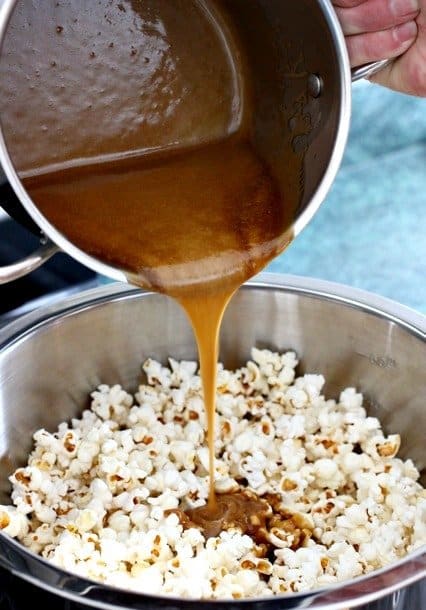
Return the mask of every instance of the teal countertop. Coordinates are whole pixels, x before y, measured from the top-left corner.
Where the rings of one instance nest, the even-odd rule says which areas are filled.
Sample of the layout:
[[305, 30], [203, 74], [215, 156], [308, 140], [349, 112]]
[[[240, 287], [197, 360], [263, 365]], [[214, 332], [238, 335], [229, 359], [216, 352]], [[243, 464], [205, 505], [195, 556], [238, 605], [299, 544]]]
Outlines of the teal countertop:
[[350, 136], [342, 165], [333, 187], [326, 200], [311, 222], [286, 251], [269, 265], [268, 271], [321, 278], [361, 288], [392, 299], [426, 314], [426, 100], [403, 95], [363, 82], [354, 86], [352, 121]]

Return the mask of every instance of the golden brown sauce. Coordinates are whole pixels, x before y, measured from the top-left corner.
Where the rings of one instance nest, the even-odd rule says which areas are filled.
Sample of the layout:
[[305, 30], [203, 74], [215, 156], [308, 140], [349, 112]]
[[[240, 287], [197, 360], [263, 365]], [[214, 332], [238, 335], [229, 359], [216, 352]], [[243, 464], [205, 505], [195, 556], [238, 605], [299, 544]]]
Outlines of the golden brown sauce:
[[40, 2], [17, 0], [17, 7], [12, 17], [1, 51], [0, 100], [2, 124], [15, 166], [22, 172], [116, 155], [195, 145], [215, 141], [238, 130], [243, 112], [244, 93], [240, 67], [241, 62], [230, 25], [215, 1], [209, 0], [96, 0], [85, 2], [78, 0], [44, 0]]
[[268, 494], [263, 497], [258, 497], [255, 493], [248, 490], [220, 494], [216, 495], [216, 505], [213, 510], [209, 505], [193, 509], [173, 509], [166, 512], [166, 514], [176, 513], [184, 529], [188, 529], [194, 527], [200, 529], [207, 538], [218, 536], [223, 530], [237, 529], [251, 537], [258, 546], [257, 551], [258, 556], [267, 557], [276, 547], [275, 538], [291, 540], [290, 547], [295, 550], [304, 544], [312, 535], [311, 525], [301, 514], [288, 512], [282, 505], [280, 496], [273, 494]]
[[[156, 0], [91, 3], [83, 16], [76, 0], [47, 1], [40, 4], [20, 2], [4, 47], [6, 61], [1, 65], [4, 131], [11, 155], [29, 194], [47, 220], [73, 244], [99, 260], [123, 270], [131, 282], [173, 296], [187, 312], [197, 340], [208, 425], [210, 460], [210, 502], [201, 517], [194, 511], [188, 518], [201, 520], [215, 531], [224, 518], [250, 529], [250, 516], [260, 508], [261, 500], [251, 500], [249, 512], [242, 496], [221, 496], [217, 504], [214, 489], [214, 429], [216, 372], [220, 323], [228, 301], [241, 284], [260, 270], [292, 240], [291, 224], [299, 201], [283, 190], [288, 181], [276, 172], [276, 149], [266, 142], [276, 142], [277, 136], [254, 128], [254, 111], [250, 76], [237, 35], [220, 1]], [[44, 27], [48, 35], [39, 36]]]
[[258, 497], [246, 491], [216, 495], [216, 509], [211, 509], [208, 505], [193, 509], [174, 509], [167, 511], [167, 514], [176, 513], [185, 529], [193, 527], [200, 529], [207, 538], [218, 536], [222, 531], [234, 528], [239, 528], [243, 534], [248, 534], [259, 544], [266, 542], [267, 516], [272, 513], [271, 508], [267, 500]]
[[215, 477], [215, 454], [214, 450], [215, 434], [215, 420], [217, 364], [219, 352], [219, 333], [222, 318], [227, 305], [233, 294], [232, 287], [222, 292], [207, 294], [203, 296], [196, 292], [193, 296], [179, 299], [182, 305], [186, 311], [190, 319], [196, 339], [200, 361], [200, 367], [205, 407], [207, 416], [207, 441], [209, 452], [209, 493], [208, 508], [210, 513], [217, 508], [214, 483]]
[[86, 252], [125, 271], [135, 283], [181, 298], [193, 296], [196, 291], [204, 296], [232, 290], [257, 271], [282, 248], [285, 230], [290, 221], [277, 183], [250, 142], [238, 135], [216, 143], [196, 148], [94, 164], [38, 175], [24, 180], [24, 185], [42, 213], [73, 243]]

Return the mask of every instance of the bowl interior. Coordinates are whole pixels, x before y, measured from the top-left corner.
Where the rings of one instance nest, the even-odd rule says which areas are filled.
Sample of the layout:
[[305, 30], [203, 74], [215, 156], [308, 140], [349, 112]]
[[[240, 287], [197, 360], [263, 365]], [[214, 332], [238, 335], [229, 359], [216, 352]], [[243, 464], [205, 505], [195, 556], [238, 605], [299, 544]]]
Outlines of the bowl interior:
[[[33, 433], [41, 426], [53, 431], [58, 424], [78, 414], [87, 406], [89, 393], [100, 383], [119, 383], [132, 392], [141, 379], [141, 364], [147, 356], [166, 362], [169, 355], [177, 359], [196, 359], [196, 349], [192, 333], [183, 311], [168, 298], [124, 288], [119, 292], [91, 294], [72, 307], [65, 303], [34, 325], [34, 317], [20, 323], [18, 334], [10, 338], [11, 331], [3, 331], [3, 346], [0, 351], [0, 502], [8, 502], [9, 484], [7, 478], [13, 469], [24, 462], [31, 447]], [[293, 288], [243, 287], [233, 300], [224, 319], [221, 338], [221, 360], [228, 367], [240, 366], [249, 356], [251, 346], [266, 347], [276, 350], [295, 349], [300, 359], [299, 372], [323, 373], [327, 381], [325, 394], [335, 398], [344, 387], [354, 386], [364, 393], [369, 414], [379, 417], [388, 433], [400, 433], [402, 437], [401, 456], [412, 458], [421, 470], [426, 466], [424, 435], [426, 412], [424, 408], [426, 344], [420, 333], [382, 315], [340, 302], [336, 298], [304, 293]]]

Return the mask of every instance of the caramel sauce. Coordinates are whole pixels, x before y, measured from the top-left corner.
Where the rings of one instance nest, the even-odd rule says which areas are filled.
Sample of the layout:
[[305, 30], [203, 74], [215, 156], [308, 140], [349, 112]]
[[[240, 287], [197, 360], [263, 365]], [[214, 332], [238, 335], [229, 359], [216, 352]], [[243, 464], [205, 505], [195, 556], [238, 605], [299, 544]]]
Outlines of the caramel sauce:
[[263, 497], [258, 497], [254, 492], [246, 490], [216, 495], [215, 509], [208, 505], [197, 508], [173, 509], [166, 511], [167, 515], [173, 513], [177, 515], [184, 529], [195, 528], [200, 529], [206, 538], [217, 537], [222, 531], [237, 529], [243, 534], [250, 536], [258, 546], [257, 553], [259, 557], [266, 557], [272, 554], [275, 547], [273, 535], [287, 539], [291, 537], [290, 547], [294, 550], [301, 547], [312, 535], [312, 528], [302, 515], [291, 513], [282, 506], [280, 497], [275, 494], [267, 494]]
[[216, 499], [216, 506], [213, 511], [208, 505], [193, 509], [174, 509], [167, 511], [167, 514], [177, 514], [185, 530], [194, 527], [201, 530], [206, 538], [218, 536], [223, 531], [234, 528], [240, 529], [242, 533], [251, 536], [256, 543], [261, 544], [267, 542], [266, 536], [267, 516], [271, 514], [271, 508], [268, 501], [246, 491], [223, 494], [217, 494]]
[[174, 297], [186, 311], [197, 341], [208, 428], [210, 459], [210, 490], [208, 507], [185, 513], [210, 536], [233, 523], [254, 537], [264, 526], [268, 509], [263, 500], [241, 494], [216, 496], [214, 488], [214, 429], [216, 373], [220, 325], [227, 304], [241, 284], [258, 272], [292, 240], [292, 222], [299, 201], [285, 190], [286, 178], [276, 173], [276, 150], [266, 142], [276, 142], [276, 134], [255, 129], [251, 77], [236, 30], [221, 1], [156, 0], [90, 3], [84, 15], [75, 0], [37, 3], [19, 2], [4, 44], [0, 76], [3, 128], [11, 157], [30, 196], [44, 217], [71, 243], [92, 256], [125, 272], [130, 282]]

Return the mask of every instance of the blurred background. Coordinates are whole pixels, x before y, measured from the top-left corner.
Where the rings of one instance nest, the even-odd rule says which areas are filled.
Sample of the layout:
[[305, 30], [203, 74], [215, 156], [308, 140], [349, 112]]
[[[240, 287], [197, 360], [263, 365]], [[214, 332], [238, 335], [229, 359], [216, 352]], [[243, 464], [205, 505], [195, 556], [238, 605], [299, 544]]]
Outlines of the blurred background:
[[[286, 252], [270, 264], [268, 271], [314, 277], [351, 285], [388, 297], [426, 314], [426, 100], [398, 94], [363, 81], [354, 85], [352, 123], [348, 144], [341, 168], [331, 192], [313, 220]], [[30, 309], [66, 295], [107, 281], [61, 253], [28, 277], [0, 287], [0, 317], [3, 322]], [[0, 210], [0, 265], [14, 262], [37, 246], [37, 240]], [[0, 174], [0, 202], [10, 195], [8, 186]]]
[[426, 100], [402, 95], [362, 80], [353, 86], [353, 106], [350, 136], [342, 165], [331, 192], [311, 222], [285, 253], [272, 263], [267, 270], [326, 279], [371, 291], [395, 300], [426, 314]]

